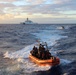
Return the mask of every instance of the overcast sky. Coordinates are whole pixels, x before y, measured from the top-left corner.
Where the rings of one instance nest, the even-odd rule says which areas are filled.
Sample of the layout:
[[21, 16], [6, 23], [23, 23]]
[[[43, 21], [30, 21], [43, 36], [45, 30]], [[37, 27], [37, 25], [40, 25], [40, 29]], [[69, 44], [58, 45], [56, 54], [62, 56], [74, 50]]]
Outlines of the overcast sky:
[[41, 23], [76, 23], [76, 0], [0, 0], [0, 23], [19, 23], [25, 21], [27, 17], [34, 22]]

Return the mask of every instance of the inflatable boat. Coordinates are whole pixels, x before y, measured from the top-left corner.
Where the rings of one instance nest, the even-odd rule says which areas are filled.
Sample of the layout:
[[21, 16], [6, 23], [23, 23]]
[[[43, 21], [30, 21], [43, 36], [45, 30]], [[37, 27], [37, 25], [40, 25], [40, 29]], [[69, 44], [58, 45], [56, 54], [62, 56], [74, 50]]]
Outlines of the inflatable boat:
[[60, 63], [60, 59], [57, 57], [52, 57], [54, 56], [50, 57], [50, 59], [43, 60], [39, 59], [36, 57], [30, 54], [29, 57], [31, 60], [32, 61], [38, 65], [41, 66], [54, 66], [59, 64]]
[[45, 45], [39, 44], [39, 47], [35, 47], [35, 45], [33, 48], [30, 52], [29, 58], [35, 63], [40, 66], [48, 66], [46, 65], [54, 66], [59, 64], [60, 63], [60, 59], [57, 57], [52, 56], [48, 49], [46, 42]]

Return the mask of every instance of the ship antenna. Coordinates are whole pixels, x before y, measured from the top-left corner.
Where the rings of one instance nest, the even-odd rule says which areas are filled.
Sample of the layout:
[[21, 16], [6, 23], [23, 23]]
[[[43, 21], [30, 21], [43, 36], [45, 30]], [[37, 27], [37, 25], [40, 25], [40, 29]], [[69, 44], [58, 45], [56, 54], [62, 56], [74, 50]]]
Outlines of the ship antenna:
[[28, 22], [28, 17], [27, 20]]

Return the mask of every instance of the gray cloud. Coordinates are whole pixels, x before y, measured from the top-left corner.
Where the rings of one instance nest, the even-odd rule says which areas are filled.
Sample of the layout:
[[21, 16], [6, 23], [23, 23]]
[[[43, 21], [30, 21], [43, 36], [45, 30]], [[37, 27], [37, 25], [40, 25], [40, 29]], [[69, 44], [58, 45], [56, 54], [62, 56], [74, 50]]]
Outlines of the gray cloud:
[[32, 4], [33, 5], [42, 4], [46, 2], [46, 0], [26, 0], [26, 2]]
[[3, 8], [9, 7], [13, 7], [16, 6], [10, 3], [0, 3], [0, 7]]
[[5, 2], [9, 3], [10, 2], [20, 1], [22, 0], [0, 0], [0, 2]]
[[[44, 4], [32, 5], [28, 5], [20, 6], [22, 10], [22, 11], [26, 13], [26, 12], [29, 13], [40, 13], [44, 14], [42, 13], [47, 14], [62, 14], [59, 12], [63, 11], [61, 12], [68, 11], [73, 11], [71, 10], [75, 11], [76, 10], [75, 6], [76, 8], [76, 1], [74, 0], [63, 0], [65, 1], [60, 0], [58, 1], [62, 1], [60, 3], [48, 4]], [[57, 1], [59, 0], [55, 0], [53, 1]], [[29, 1], [31, 2], [32, 0]]]
[[[24, 13], [32, 14], [36, 13], [47, 14], [58, 15], [62, 15], [65, 14], [61, 12], [70, 11], [76, 11], [76, 7], [75, 9], [76, 5], [76, 0], [52, 0], [53, 2], [51, 5], [50, 2], [52, 1], [48, 0], [49, 1], [48, 4], [46, 4], [47, 0], [23, 0], [24, 2], [28, 2], [24, 4], [26, 5], [23, 5], [17, 6], [12, 3], [0, 3], [0, 11], [3, 13], [15, 13], [13, 14], [17, 13], [15, 14], [19, 13], [17, 14]], [[11, 2], [18, 1], [22, 1], [20, 0], [5, 0], [4, 1]], [[66, 13], [65, 15], [67, 15]], [[28, 3], [30, 4], [27, 4]]]
[[[16, 6], [10, 3], [0, 3], [0, 15], [6, 14], [6, 13], [10, 11], [6, 11], [6, 9], [14, 7], [16, 7]], [[12, 8], [12, 10], [13, 10], [13, 9]]]

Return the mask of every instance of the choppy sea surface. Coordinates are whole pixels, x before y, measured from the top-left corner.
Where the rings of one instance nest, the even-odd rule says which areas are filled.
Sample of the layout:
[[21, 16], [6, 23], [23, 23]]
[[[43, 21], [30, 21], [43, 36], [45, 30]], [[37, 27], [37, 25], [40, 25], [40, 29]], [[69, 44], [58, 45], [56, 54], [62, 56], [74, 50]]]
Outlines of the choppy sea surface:
[[[43, 75], [41, 74], [46, 75], [76, 75], [76, 25], [74, 24], [48, 24], [50, 25], [46, 24], [40, 25], [41, 24], [34, 25], [30, 25], [14, 24], [4, 24], [6, 25], [2, 24], [4, 25], [0, 25], [0, 75]], [[56, 66], [52, 67], [53, 66], [48, 66], [42, 67], [37, 65], [29, 60], [29, 56], [30, 52], [35, 44], [36, 45], [37, 45], [37, 41], [43, 42], [47, 42], [49, 49], [52, 55], [56, 56], [60, 58], [60, 64]], [[61, 27], [64, 26], [64, 28]]]

